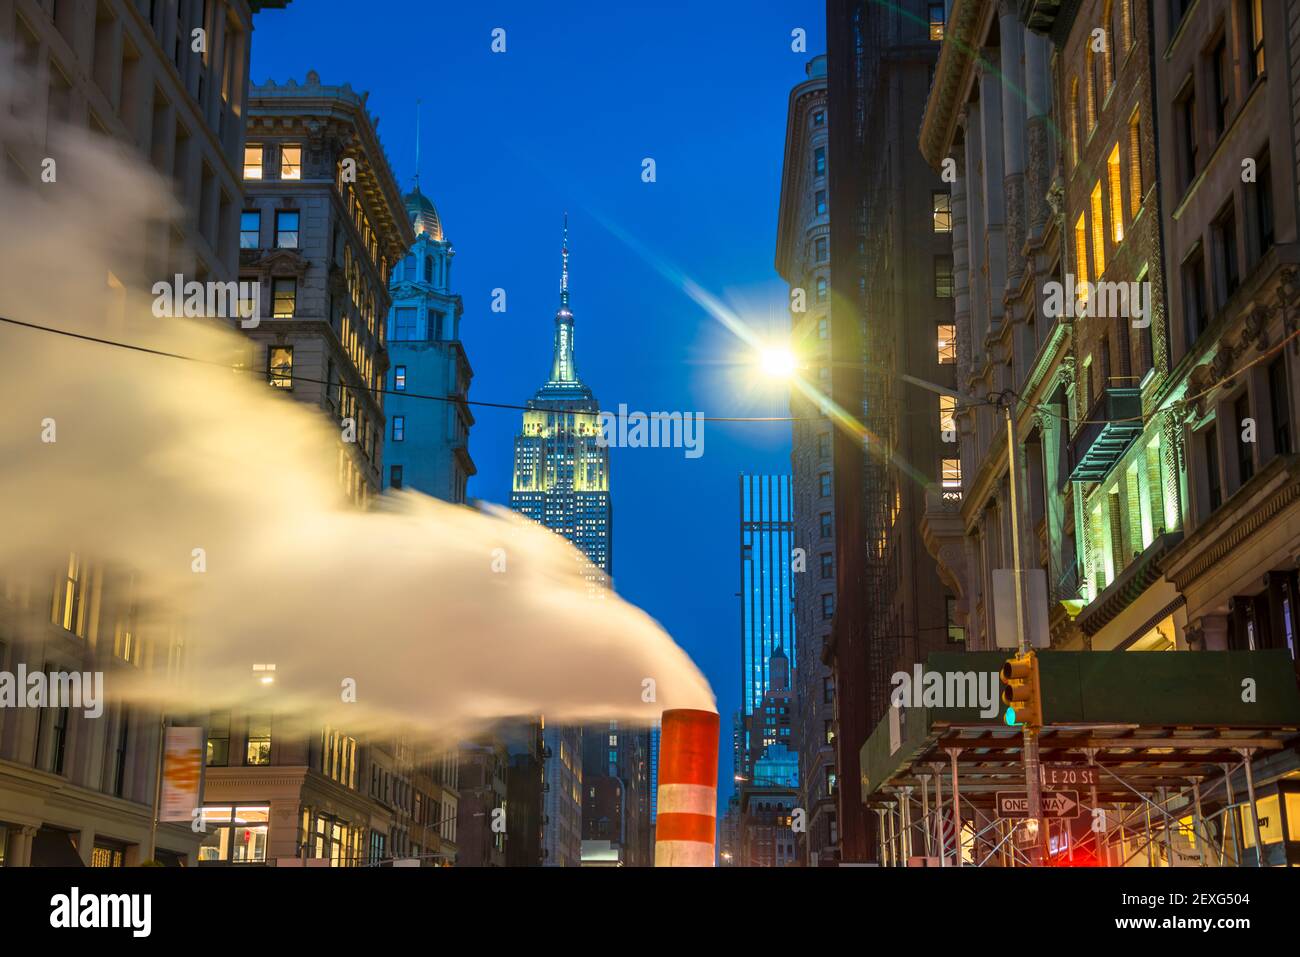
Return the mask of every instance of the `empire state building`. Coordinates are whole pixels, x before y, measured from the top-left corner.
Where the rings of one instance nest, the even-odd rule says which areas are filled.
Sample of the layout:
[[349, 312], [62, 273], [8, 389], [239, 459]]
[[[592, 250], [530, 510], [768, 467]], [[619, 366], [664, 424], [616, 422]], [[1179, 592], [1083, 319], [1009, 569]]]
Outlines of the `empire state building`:
[[550, 377], [528, 402], [520, 434], [516, 436], [511, 508], [571, 540], [592, 565], [591, 578], [604, 580], [612, 574], [612, 511], [609, 493], [609, 449], [598, 442], [600, 435], [599, 405], [591, 390], [578, 378], [575, 365], [574, 317], [571, 310], [568, 283], [569, 248], [566, 216], [564, 230], [559, 308], [555, 316], [553, 358]]
[[[577, 376], [574, 359], [574, 317], [569, 304], [568, 273], [569, 252], [566, 215], [563, 242], [559, 308], [555, 316], [553, 359], [550, 377], [528, 402], [515, 446], [511, 508], [569, 539], [585, 557], [584, 574], [593, 584], [593, 597], [603, 597], [611, 570], [611, 519], [608, 448], [597, 443], [600, 435], [599, 404], [591, 391]], [[545, 866], [580, 866], [583, 837], [583, 728], [544, 722], [542, 857]]]

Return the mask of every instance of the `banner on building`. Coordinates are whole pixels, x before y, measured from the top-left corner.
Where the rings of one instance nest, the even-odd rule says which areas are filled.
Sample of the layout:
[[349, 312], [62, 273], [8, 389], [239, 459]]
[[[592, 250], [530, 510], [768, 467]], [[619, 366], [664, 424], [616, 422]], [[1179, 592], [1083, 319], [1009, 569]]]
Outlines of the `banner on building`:
[[161, 803], [159, 821], [192, 823], [195, 809], [200, 806], [200, 790], [203, 761], [204, 731], [202, 727], [168, 727], [166, 731], [165, 740]]

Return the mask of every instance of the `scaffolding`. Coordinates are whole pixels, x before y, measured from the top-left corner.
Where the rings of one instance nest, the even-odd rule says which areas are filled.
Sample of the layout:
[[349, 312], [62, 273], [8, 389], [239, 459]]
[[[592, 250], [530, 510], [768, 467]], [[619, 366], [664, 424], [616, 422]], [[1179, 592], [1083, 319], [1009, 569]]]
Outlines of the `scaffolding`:
[[[1160, 653], [1088, 652], [1044, 653], [1046, 660], [1057, 658], [1052, 685], [1045, 693], [1046, 723], [1039, 737], [1042, 766], [1067, 768], [1088, 784], [1042, 791], [1052, 809], [1047, 818], [1048, 866], [1259, 866], [1300, 862], [1300, 702], [1293, 663], [1285, 651]], [[864, 804], [877, 814], [878, 861], [885, 866], [1029, 866], [1037, 838], [1035, 821], [1002, 815], [997, 797], [1025, 792], [1022, 732], [968, 708], [918, 708], [895, 710], [863, 746]], [[1001, 653], [931, 655], [927, 670], [964, 673], [1001, 661]], [[1136, 670], [1148, 688], [1139, 702], [1107, 690], [1107, 676]], [[1252, 694], [1223, 695], [1246, 680], [1254, 682]], [[1082, 684], [1062, 679], [1072, 671], [1090, 676]]]

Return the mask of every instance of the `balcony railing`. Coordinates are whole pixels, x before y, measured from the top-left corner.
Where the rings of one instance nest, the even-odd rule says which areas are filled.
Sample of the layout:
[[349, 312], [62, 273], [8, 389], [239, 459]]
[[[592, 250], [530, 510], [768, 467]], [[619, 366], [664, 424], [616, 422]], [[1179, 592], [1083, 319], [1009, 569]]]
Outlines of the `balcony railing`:
[[1129, 446], [1143, 430], [1141, 392], [1140, 388], [1106, 388], [1093, 405], [1071, 443], [1070, 456], [1071, 461], [1070, 482], [1085, 483], [1102, 481], [1116, 465]]

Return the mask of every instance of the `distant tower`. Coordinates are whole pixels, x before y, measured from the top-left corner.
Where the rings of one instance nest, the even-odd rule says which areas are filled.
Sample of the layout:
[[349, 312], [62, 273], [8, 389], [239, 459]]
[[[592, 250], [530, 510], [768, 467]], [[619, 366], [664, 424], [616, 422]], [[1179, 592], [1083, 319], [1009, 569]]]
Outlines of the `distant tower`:
[[[451, 289], [451, 268], [455, 251], [445, 234], [436, 206], [420, 190], [418, 184], [405, 197], [405, 209], [415, 230], [415, 240], [404, 258], [391, 270], [390, 287], [393, 303], [388, 317], [387, 336], [390, 365], [386, 378], [388, 423], [384, 442], [385, 484], [387, 488], [412, 488], [451, 502], [464, 503], [468, 478], [477, 472], [468, 448], [469, 430], [475, 421], [466, 401], [473, 373], [459, 336], [463, 299]], [[405, 397], [406, 393], [452, 397], [453, 402], [431, 401]]]
[[[603, 587], [612, 571], [612, 512], [610, 500], [608, 448], [600, 444], [599, 404], [590, 389], [577, 377], [575, 361], [574, 315], [570, 308], [568, 227], [566, 214], [563, 234], [559, 308], [555, 314], [552, 369], [549, 378], [528, 402], [520, 433], [516, 436], [511, 508], [569, 539], [585, 557], [587, 578]], [[543, 864], [550, 866], [579, 866], [581, 861], [583, 770], [582, 728], [545, 725]]]
[[612, 573], [612, 512], [609, 493], [609, 467], [608, 448], [600, 444], [599, 404], [590, 389], [577, 376], [575, 362], [575, 332], [568, 285], [569, 253], [567, 215], [565, 219], [559, 306], [555, 316], [551, 377], [528, 402], [521, 431], [516, 439], [511, 507], [567, 538], [585, 555], [597, 572], [591, 577], [602, 579]]

